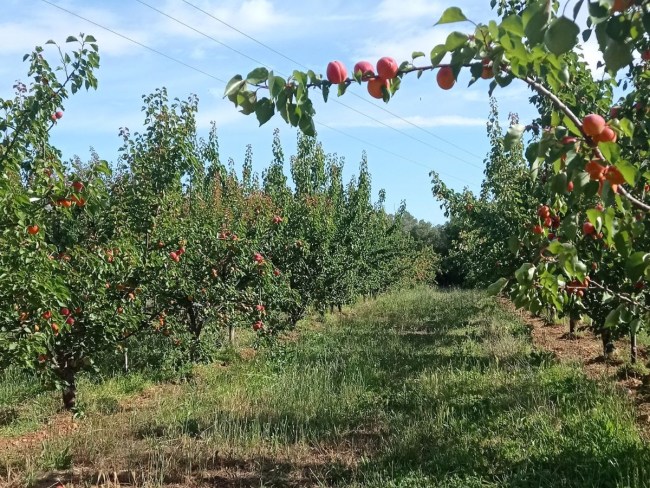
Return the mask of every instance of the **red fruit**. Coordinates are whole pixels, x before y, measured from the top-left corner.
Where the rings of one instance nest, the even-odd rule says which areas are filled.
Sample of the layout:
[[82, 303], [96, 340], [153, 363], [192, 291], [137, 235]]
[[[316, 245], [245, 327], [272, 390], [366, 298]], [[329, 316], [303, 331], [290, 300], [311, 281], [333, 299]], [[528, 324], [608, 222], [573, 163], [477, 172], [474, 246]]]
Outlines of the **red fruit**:
[[555, 229], [559, 228], [560, 224], [560, 217], [556, 215], [551, 218], [552, 220], [552, 228]]
[[586, 235], [594, 234], [595, 233], [595, 229], [594, 225], [590, 222], [585, 222], [582, 227], [583, 233]]
[[51, 325], [51, 329], [52, 329], [56, 337], [57, 334], [58, 335], [60, 329], [57, 323], [52, 323]]
[[551, 240], [555, 239], [555, 234], [553, 233], [549, 233], [548, 236], [547, 236], [549, 240]]
[[61, 315], [66, 316], [70, 315], [70, 310], [66, 307], [62, 307], [60, 310]]
[[256, 305], [256, 309], [258, 312], [262, 312], [266, 310], [265, 309], [264, 305], [260, 304], [258, 304]]
[[370, 62], [366, 61], [360, 61], [355, 64], [353, 71], [355, 75], [359, 73], [361, 74], [361, 80], [366, 81], [369, 79], [374, 77], [374, 67]]
[[628, 8], [633, 2], [633, 0], [614, 0], [613, 7], [612, 5], [611, 11], [614, 12], [622, 12]]
[[596, 136], [593, 137], [594, 141], [599, 142], [616, 142], [617, 138], [616, 132], [609, 126], [605, 126], [602, 132]]
[[389, 86], [389, 81], [379, 78], [373, 78], [368, 81], [367, 88], [369, 94], [373, 97], [379, 99], [383, 99], [383, 93], [382, 86], [388, 90]]
[[395, 59], [388, 57], [383, 57], [378, 60], [377, 65], [377, 73], [379, 77], [385, 80], [392, 79], [396, 77], [398, 73], [399, 67]]
[[561, 142], [563, 145], [574, 144], [578, 142], [577, 138], [570, 136], [566, 136], [562, 138]]
[[54, 114], [51, 115], [51, 120], [54, 121], [58, 120], [57, 119], [56, 115]]
[[567, 185], [567, 190], [568, 192], [572, 192], [574, 188], [574, 183], [571, 181], [569, 181]]
[[263, 329], [264, 326], [262, 321], [258, 321], [253, 324], [253, 330], [258, 331], [262, 329]]
[[532, 230], [534, 234], [542, 234], [543, 232], [543, 228], [539, 225], [535, 225]]
[[56, 111], [54, 115], [56, 119], [61, 119], [63, 116], [63, 112], [61, 111]]
[[618, 107], [611, 107], [610, 110], [610, 118], [614, 119], [618, 118], [620, 110], [620, 108]]
[[66, 320], [66, 324], [70, 325], [70, 326], [74, 325], [75, 321], [76, 320], [72, 317], [68, 317]]
[[65, 199], [66, 198], [61, 198], [57, 200], [57, 204], [65, 208], [69, 208], [72, 204], [71, 200]]
[[609, 181], [611, 185], [620, 185], [625, 183], [625, 179], [619, 170], [614, 166], [609, 166], [605, 169], [604, 174], [605, 178]]
[[259, 253], [255, 253], [253, 259], [254, 257], [254, 261], [255, 261], [258, 263], [263, 263], [264, 261], [264, 257]]
[[482, 61], [483, 67], [481, 75], [482, 80], [483, 79], [489, 79], [493, 78], [494, 75], [493, 68], [491, 65], [491, 60], [488, 58], [484, 58]]
[[644, 61], [650, 61], [650, 50], [644, 50], [641, 56]]
[[73, 194], [70, 198], [71, 202], [76, 204], [79, 207], [84, 207], [86, 202], [84, 198], [82, 197], [77, 197], [79, 196]]
[[588, 114], [583, 120], [583, 129], [586, 135], [593, 137], [601, 133], [605, 127], [606, 123], [605, 119], [601, 116], [597, 114]]
[[643, 281], [639, 281], [634, 284], [634, 288], [637, 290], [640, 290], [644, 288], [644, 283]]
[[[38, 357], [38, 361], [39, 363], [43, 363], [47, 360], [47, 356], [44, 354], [40, 354]], [[58, 488], [58, 487], [59, 486], [55, 487]]]
[[79, 181], [75, 181], [72, 185], [73, 189], [77, 192], [79, 192], [83, 191], [85, 187], [83, 183]]
[[280, 276], [281, 273], [279, 269], [275, 268], [273, 272], [274, 276]]
[[550, 218], [552, 217], [546, 217], [543, 223], [546, 228], [551, 227], [553, 223], [553, 219]]
[[183, 246], [182, 246], [178, 249], [177, 253], [180, 257], [182, 255], [186, 252], [186, 248]]
[[27, 231], [30, 235], [34, 235], [38, 233], [40, 229], [41, 228], [37, 225], [32, 225], [27, 227]]
[[595, 206], [596, 210], [597, 210], [601, 212], [604, 210], [604, 206], [600, 203], [599, 203]]
[[537, 214], [540, 218], [544, 219], [550, 216], [550, 209], [547, 205], [543, 205], [538, 208]]
[[118, 314], [122, 314], [124, 311], [123, 307], [118, 307], [116, 311]]
[[175, 262], [179, 262], [180, 258], [176, 252], [170, 252], [169, 257]]
[[339, 61], [333, 61], [328, 64], [326, 72], [327, 78], [331, 83], [335, 84], [339, 84], [345, 81], [347, 77], [347, 71], [343, 63]]
[[47, 310], [49, 311], [45, 311], [42, 315], [42, 318], [46, 320], [48, 320], [50, 319], [52, 315], [51, 311]]
[[605, 166], [596, 161], [593, 160], [588, 162], [585, 166], [585, 171], [590, 174], [590, 179], [598, 181], [601, 180], [604, 175], [605, 170]]
[[282, 222], [283, 221], [282, 217], [276, 215], [276, 216], [273, 217], [273, 222], [274, 224], [278, 224]]
[[77, 315], [80, 315], [82, 312], [82, 308], [80, 307], [76, 307], [74, 311]]
[[438, 84], [441, 89], [447, 90], [451, 89], [455, 83], [455, 79], [453, 71], [450, 66], [445, 66], [440, 68], [437, 74], [436, 79]]

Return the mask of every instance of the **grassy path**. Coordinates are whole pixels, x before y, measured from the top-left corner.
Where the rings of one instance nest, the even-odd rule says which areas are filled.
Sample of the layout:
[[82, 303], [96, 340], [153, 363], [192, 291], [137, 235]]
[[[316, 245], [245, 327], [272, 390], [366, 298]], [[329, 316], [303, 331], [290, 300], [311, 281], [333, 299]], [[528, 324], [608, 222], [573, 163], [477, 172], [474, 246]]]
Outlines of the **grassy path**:
[[[198, 367], [191, 383], [146, 389], [147, 395], [108, 411], [92, 410], [73, 433], [45, 441], [41, 448], [20, 459], [6, 458], [0, 466], [0, 476], [11, 474], [16, 486], [46, 486], [60, 475], [68, 487], [86, 486], [115, 472], [120, 479], [139, 486], [237, 487], [241, 486], [476, 487], [650, 486], [650, 450], [636, 431], [633, 408], [620, 394], [586, 379], [577, 367], [557, 364], [531, 347], [527, 331], [516, 318], [476, 292], [436, 292], [421, 290], [390, 295], [352, 308], [343, 318], [329, 317], [324, 324], [305, 324], [299, 340], [224, 368], [217, 365]], [[64, 472], [38, 483], [42, 472], [64, 467]]]

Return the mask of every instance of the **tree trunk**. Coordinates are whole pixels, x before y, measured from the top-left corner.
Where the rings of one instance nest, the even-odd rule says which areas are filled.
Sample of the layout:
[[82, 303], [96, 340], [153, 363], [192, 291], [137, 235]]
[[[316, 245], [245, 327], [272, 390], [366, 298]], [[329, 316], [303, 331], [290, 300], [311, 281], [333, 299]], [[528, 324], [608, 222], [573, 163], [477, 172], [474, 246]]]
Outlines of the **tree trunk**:
[[601, 336], [603, 348], [603, 357], [608, 358], [613, 353], [615, 348], [613, 343], [611, 339], [611, 330], [601, 330]]
[[341, 313], [342, 313], [342, 306], [339, 302], [339, 304], [337, 304], [338, 312]]
[[124, 351], [124, 369], [125, 373], [128, 373], [129, 371], [129, 366], [128, 349], [125, 348]]
[[334, 312], [334, 305], [332, 304], [330, 304], [330, 313], [333, 314]]
[[62, 397], [64, 408], [67, 410], [72, 410], [76, 405], [76, 394], [75, 371], [68, 369], [62, 371], [61, 375], [61, 379], [65, 380], [65, 385], [62, 392]]
[[[198, 358], [197, 354], [199, 350], [200, 338], [202, 330], [204, 324], [203, 319], [199, 317], [197, 311], [192, 303], [189, 303], [186, 308], [188, 313], [189, 321], [189, 330], [193, 337], [192, 346], [190, 351], [191, 359], [195, 362]], [[231, 338], [231, 342], [234, 340]]]
[[228, 327], [229, 335], [229, 342], [231, 346], [234, 346], [235, 336], [235, 331], [234, 327], [232, 323], [229, 323]]
[[632, 364], [635, 364], [637, 361], [637, 337], [635, 332], [631, 332], [630, 337], [630, 359]]
[[571, 315], [569, 323], [569, 333], [571, 337], [574, 337], [576, 333], [577, 323], [578, 325], [579, 320]]

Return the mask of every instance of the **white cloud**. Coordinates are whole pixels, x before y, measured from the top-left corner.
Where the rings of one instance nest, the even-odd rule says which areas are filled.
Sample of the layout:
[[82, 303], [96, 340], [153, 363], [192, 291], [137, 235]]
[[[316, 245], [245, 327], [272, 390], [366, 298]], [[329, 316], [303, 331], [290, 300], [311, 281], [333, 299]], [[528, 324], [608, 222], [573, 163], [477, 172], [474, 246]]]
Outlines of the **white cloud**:
[[398, 129], [410, 128], [414, 128], [414, 124], [420, 127], [484, 127], [486, 123], [486, 118], [470, 117], [455, 115], [427, 116], [414, 115], [414, 116], [393, 117], [381, 119], [377, 122], [366, 118], [360, 119], [355, 119], [339, 120], [327, 122], [328, 125], [337, 128], [385, 127], [385, 124]]
[[400, 22], [408, 21], [426, 18], [430, 26], [436, 21], [435, 17], [442, 11], [440, 3], [428, 0], [382, 0], [378, 7], [374, 18], [379, 21]]
[[[219, 2], [211, 0], [194, 0], [190, 2], [205, 12], [199, 11], [191, 6], [177, 0], [167, 0], [163, 6], [155, 6], [167, 14], [218, 40], [223, 41], [234, 39], [243, 39], [241, 34], [224, 24], [229, 24], [253, 37], [273, 31], [283, 33], [282, 29], [299, 22], [299, 18], [279, 12], [274, 4], [269, 0], [246, 0], [242, 2], [235, 1]], [[201, 34], [197, 33], [173, 20], [156, 14], [162, 19], [168, 31], [180, 36], [191, 38], [205, 38]]]

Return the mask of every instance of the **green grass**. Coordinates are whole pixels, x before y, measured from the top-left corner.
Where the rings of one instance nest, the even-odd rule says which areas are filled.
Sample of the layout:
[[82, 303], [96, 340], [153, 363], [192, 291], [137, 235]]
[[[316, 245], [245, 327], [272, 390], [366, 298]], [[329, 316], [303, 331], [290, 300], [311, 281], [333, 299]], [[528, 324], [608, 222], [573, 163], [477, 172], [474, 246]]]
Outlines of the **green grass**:
[[[346, 310], [344, 317], [328, 316], [323, 323], [303, 323], [299, 341], [280, 344], [248, 361], [233, 361], [227, 368], [218, 364], [196, 367], [189, 383], [153, 386], [145, 376], [127, 376], [81, 387], [83, 401], [91, 406], [76, 433], [51, 440], [29, 456], [0, 462], [0, 477], [11, 471], [16, 486], [32, 483], [46, 470], [87, 467], [93, 475], [115, 471], [136, 473], [129, 481], [137, 487], [192, 482], [199, 486], [510, 487], [650, 487], [650, 450], [635, 427], [633, 405], [610, 385], [589, 381], [577, 367], [554, 363], [547, 354], [533, 349], [525, 326], [480, 293], [464, 291], [441, 292], [422, 289], [388, 295]], [[66, 481], [82, 487], [92, 479], [75, 476]], [[8, 398], [0, 388], [1, 402]]]

